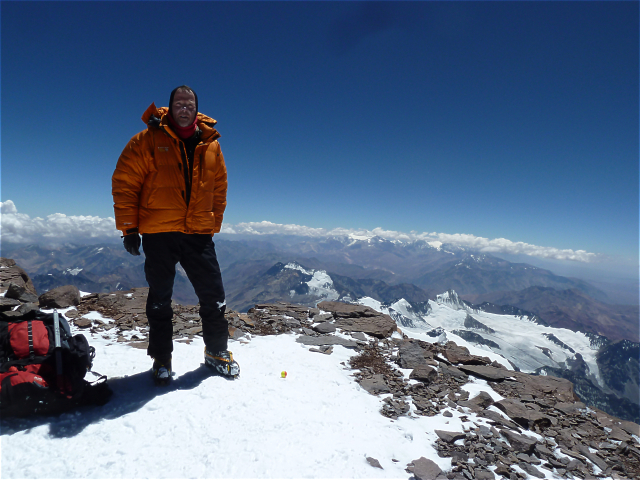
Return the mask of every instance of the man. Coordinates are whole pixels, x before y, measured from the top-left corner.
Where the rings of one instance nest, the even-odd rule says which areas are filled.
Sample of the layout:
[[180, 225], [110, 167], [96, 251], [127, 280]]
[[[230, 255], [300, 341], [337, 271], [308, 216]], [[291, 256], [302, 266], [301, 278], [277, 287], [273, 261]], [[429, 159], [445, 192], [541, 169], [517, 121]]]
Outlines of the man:
[[148, 128], [133, 137], [122, 152], [112, 178], [112, 189], [117, 230], [122, 230], [125, 249], [133, 255], [140, 255], [139, 248], [141, 243], [146, 257], [144, 269], [149, 288], [146, 310], [150, 330], [147, 354], [153, 358], [152, 374], [157, 384], [167, 384], [171, 378], [172, 328], [173, 313], [171, 303], [176, 264], [180, 261], [199, 299], [205, 349], [205, 363], [220, 374], [234, 378], [239, 374], [239, 366], [227, 349], [228, 325], [225, 316], [225, 294], [212, 236], [220, 231], [226, 205], [227, 175], [224, 159], [217, 139], [221, 135], [213, 128], [217, 121], [198, 112], [198, 97], [192, 89], [184, 85], [172, 90], [168, 108], [157, 108], [153, 102], [141, 117]]

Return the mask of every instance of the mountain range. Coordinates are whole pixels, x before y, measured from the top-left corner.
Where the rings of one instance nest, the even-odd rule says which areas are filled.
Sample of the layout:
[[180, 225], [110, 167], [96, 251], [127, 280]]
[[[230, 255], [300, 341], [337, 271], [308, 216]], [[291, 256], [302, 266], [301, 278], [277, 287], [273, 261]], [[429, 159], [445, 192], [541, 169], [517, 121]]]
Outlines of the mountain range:
[[[452, 245], [421, 241], [404, 242], [387, 240], [379, 237], [363, 238], [353, 236], [322, 238], [270, 235], [214, 239], [227, 295], [228, 306], [239, 311], [245, 311], [259, 302], [284, 300], [307, 304], [326, 297], [309, 295], [309, 281], [323, 272], [340, 299], [353, 300], [367, 296], [382, 302], [390, 302], [403, 298], [416, 306], [450, 289], [471, 303], [503, 311], [518, 309], [535, 314], [542, 323], [605, 336], [614, 341], [623, 339], [638, 342], [638, 305], [617, 305], [612, 303], [608, 294], [584, 280], [556, 275], [551, 271], [527, 264], [510, 262], [495, 256]], [[10, 256], [28, 272], [39, 292], [70, 283], [87, 292], [108, 292], [145, 286], [144, 256], [132, 257], [117, 243], [94, 245], [66, 245], [58, 247], [3, 245], [3, 256]], [[184, 304], [196, 304], [197, 298], [182, 268], [178, 264], [173, 299]], [[299, 269], [285, 267], [297, 264]]]
[[549, 325], [559, 328], [567, 328], [571, 330], [580, 330], [606, 336], [612, 340], [628, 339], [638, 342], [638, 308], [634, 306], [612, 305], [599, 302], [576, 288], [560, 290], [548, 287], [534, 286], [519, 291], [503, 292], [494, 292], [477, 295], [467, 295], [462, 297], [474, 303], [488, 303], [500, 305], [509, 305], [533, 312], [545, 321]]
[[[640, 344], [627, 340], [613, 341], [605, 336], [578, 328], [572, 329], [550, 325], [534, 313], [509, 305], [498, 305], [487, 302], [476, 305], [462, 299], [453, 289], [429, 298], [425, 291], [411, 284], [389, 285], [380, 280], [357, 280], [306, 267], [297, 262], [278, 262], [266, 270], [246, 278], [235, 295], [227, 295], [228, 302], [255, 302], [248, 310], [249, 314], [263, 310], [265, 305], [289, 305], [285, 312], [274, 317], [278, 322], [294, 322], [288, 310], [299, 308], [313, 309], [317, 315], [317, 332], [333, 331], [336, 327], [324, 321], [332, 315], [323, 311], [338, 305], [347, 312], [362, 310], [363, 318], [356, 320], [361, 325], [371, 321], [372, 317], [388, 319], [388, 323], [401, 328], [400, 334], [423, 341], [440, 345], [456, 344], [475, 349], [479, 355], [500, 358], [515, 371], [530, 374], [565, 378], [574, 385], [575, 392], [586, 405], [601, 409], [620, 418], [639, 422], [638, 407], [640, 400], [638, 381]], [[111, 308], [120, 295], [126, 308], [116, 315], [117, 321], [137, 318], [144, 312], [144, 294], [146, 287], [112, 293], [86, 293], [86, 298], [96, 300], [107, 306], [102, 315], [115, 315]], [[11, 260], [3, 259], [3, 281], [8, 289], [5, 309], [13, 306], [20, 289], [9, 288], [13, 278], [34, 288], [27, 274]], [[174, 333], [185, 329], [192, 333], [200, 328], [184, 321], [182, 314], [185, 308], [191, 313], [186, 318], [197, 317], [197, 306], [174, 304]], [[64, 270], [61, 279], [81, 278], [82, 268]], [[139, 290], [143, 296], [137, 303], [130, 301], [131, 295]], [[342, 325], [341, 310], [333, 312], [337, 325]], [[62, 294], [73, 287], [66, 286], [56, 290]], [[132, 325], [123, 325], [123, 331], [131, 333]], [[89, 257], [103, 253], [99, 246]], [[243, 318], [229, 309], [230, 315], [235, 318]], [[233, 328], [241, 327], [244, 320], [235, 324]], [[235, 337], [236, 331], [230, 328], [230, 335]], [[302, 330], [308, 336], [313, 330]], [[263, 328], [274, 329], [270, 323]]]
[[[223, 276], [228, 307], [243, 313], [259, 304], [285, 302], [315, 307], [320, 301], [331, 300], [367, 305], [390, 315], [399, 325], [433, 336], [448, 335], [500, 353], [518, 368], [534, 373], [564, 376], [574, 383], [579, 394], [606, 409], [615, 404], [628, 411], [638, 404], [638, 306], [609, 304], [607, 293], [580, 279], [559, 276], [548, 270], [521, 263], [513, 263], [494, 256], [446, 244], [390, 241], [379, 238], [355, 238], [343, 237], [312, 239], [299, 237], [269, 236], [265, 238], [216, 239], [216, 248]], [[74, 285], [84, 292], [111, 292], [146, 286], [144, 275], [144, 256], [131, 256], [118, 244], [66, 245], [54, 248], [32, 245], [12, 248], [9, 254], [30, 276], [39, 293], [64, 285]], [[173, 299], [180, 304], [197, 304], [197, 298], [182, 268], [178, 264]], [[505, 327], [519, 324], [521, 328], [505, 336]], [[513, 351], [508, 344], [519, 344], [520, 350]], [[450, 309], [445, 315], [442, 305]]]

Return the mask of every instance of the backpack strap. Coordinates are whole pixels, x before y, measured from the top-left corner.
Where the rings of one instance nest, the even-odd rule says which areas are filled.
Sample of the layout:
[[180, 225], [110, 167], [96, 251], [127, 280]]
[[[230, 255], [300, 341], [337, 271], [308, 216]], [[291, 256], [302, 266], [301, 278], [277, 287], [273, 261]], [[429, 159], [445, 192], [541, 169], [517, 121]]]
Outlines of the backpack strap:
[[29, 355], [29, 359], [33, 360], [35, 356], [33, 337], [32, 320], [28, 320], [27, 324], [28, 332]]
[[46, 362], [50, 357], [46, 355], [44, 356], [35, 356], [35, 354], [33, 358], [27, 358], [17, 359], [5, 362], [0, 365], [0, 374], [5, 373], [9, 371], [11, 367], [15, 366], [19, 370], [29, 365], [34, 364], [41, 364]]

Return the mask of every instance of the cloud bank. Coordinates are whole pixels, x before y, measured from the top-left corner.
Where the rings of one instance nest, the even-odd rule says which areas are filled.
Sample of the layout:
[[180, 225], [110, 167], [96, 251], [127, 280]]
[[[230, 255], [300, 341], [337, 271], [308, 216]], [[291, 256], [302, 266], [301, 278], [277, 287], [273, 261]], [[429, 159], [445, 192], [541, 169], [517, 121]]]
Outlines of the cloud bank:
[[[292, 224], [279, 224], [266, 221], [223, 225], [221, 233], [229, 234], [262, 235], [292, 235], [318, 238], [325, 237], [348, 237], [354, 239], [366, 239], [377, 237], [393, 241], [411, 242], [421, 240], [436, 246], [447, 244], [474, 249], [486, 253], [518, 254], [541, 258], [589, 263], [600, 259], [601, 255], [581, 250], [561, 249], [534, 245], [522, 242], [515, 242], [502, 238], [490, 239], [469, 234], [423, 233], [412, 232], [407, 233], [377, 228], [372, 230], [339, 228], [333, 229], [316, 228]], [[47, 244], [71, 242], [76, 243], [98, 242], [117, 239], [121, 233], [115, 229], [115, 221], [112, 217], [103, 218], [92, 216], [69, 216], [58, 213], [50, 215], [43, 219], [39, 217], [32, 218], [25, 214], [19, 213], [13, 201], [0, 202], [1, 241], [11, 243], [43, 243]]]
[[28, 215], [19, 213], [13, 201], [0, 202], [1, 241], [8, 243], [32, 243], [53, 244], [69, 242], [77, 243], [96, 242], [112, 240], [120, 235], [119, 231], [115, 229], [115, 221], [112, 217], [102, 218], [95, 216], [69, 216], [59, 213], [49, 215], [45, 218], [36, 217], [32, 218]]
[[588, 263], [598, 260], [602, 255], [581, 250], [562, 249], [538, 246], [522, 242], [514, 242], [505, 238], [490, 239], [469, 234], [461, 234], [401, 232], [376, 228], [372, 230], [336, 228], [332, 229], [315, 228], [291, 224], [280, 224], [264, 221], [224, 226], [221, 233], [262, 235], [277, 234], [317, 237], [345, 236], [357, 239], [365, 239], [377, 237], [393, 241], [411, 242], [421, 240], [436, 246], [447, 244], [474, 249], [487, 253], [500, 253], [517, 254], [550, 259], [563, 260], [569, 260]]

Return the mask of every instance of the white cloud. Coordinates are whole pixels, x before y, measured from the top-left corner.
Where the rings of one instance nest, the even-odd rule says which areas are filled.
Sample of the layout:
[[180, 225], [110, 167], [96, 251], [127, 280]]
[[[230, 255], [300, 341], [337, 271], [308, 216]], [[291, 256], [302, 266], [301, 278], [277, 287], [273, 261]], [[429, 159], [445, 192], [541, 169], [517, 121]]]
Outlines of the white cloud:
[[560, 260], [569, 260], [588, 263], [599, 259], [601, 255], [582, 250], [560, 249], [552, 247], [544, 247], [521, 242], [514, 242], [505, 238], [490, 239], [469, 234], [451, 234], [432, 232], [417, 233], [413, 232], [407, 233], [376, 228], [372, 230], [338, 228], [334, 229], [314, 228], [292, 224], [280, 224], [265, 221], [259, 222], [240, 223], [236, 225], [225, 225], [220, 233], [237, 234], [250, 234], [259, 235], [280, 234], [316, 237], [347, 236], [356, 239], [364, 239], [378, 237], [388, 240], [407, 242], [422, 240], [435, 245], [441, 243], [470, 248], [487, 253], [497, 253], [520, 254], [536, 257]]
[[[587, 263], [600, 259], [601, 255], [581, 250], [562, 249], [538, 246], [522, 242], [514, 242], [505, 238], [490, 239], [469, 234], [422, 233], [412, 232], [408, 233], [376, 228], [372, 230], [339, 228], [333, 229], [316, 228], [292, 224], [279, 224], [266, 221], [223, 225], [221, 233], [234, 234], [269, 235], [273, 234], [302, 236], [318, 238], [323, 237], [341, 236], [359, 239], [378, 237], [388, 240], [407, 242], [422, 240], [437, 246], [440, 243], [475, 249], [487, 253], [519, 254], [542, 258], [561, 260], [570, 260]], [[50, 243], [99, 241], [117, 238], [121, 233], [115, 229], [115, 221], [112, 217], [103, 218], [92, 216], [69, 216], [59, 213], [49, 215], [45, 219], [38, 217], [32, 218], [25, 214], [19, 213], [13, 201], [0, 202], [1, 222], [1, 238], [3, 242], [14, 243]]]
[[52, 214], [43, 219], [39, 217], [32, 218], [28, 215], [19, 213], [13, 201], [0, 202], [1, 241], [9, 243], [61, 243], [65, 242], [82, 243], [88, 241], [99, 241], [117, 238], [121, 234], [115, 228], [115, 221], [112, 217], [102, 218], [95, 216], [69, 216], [59, 213]]

